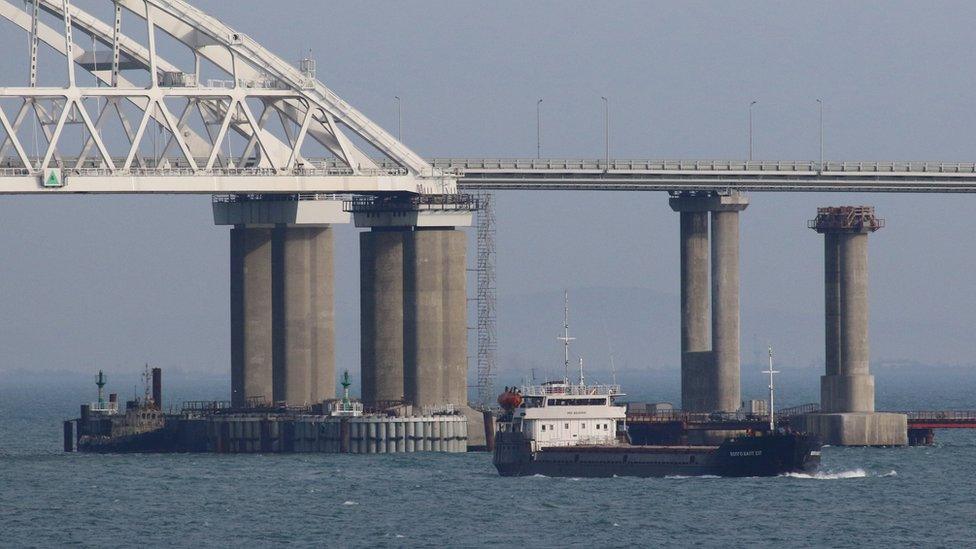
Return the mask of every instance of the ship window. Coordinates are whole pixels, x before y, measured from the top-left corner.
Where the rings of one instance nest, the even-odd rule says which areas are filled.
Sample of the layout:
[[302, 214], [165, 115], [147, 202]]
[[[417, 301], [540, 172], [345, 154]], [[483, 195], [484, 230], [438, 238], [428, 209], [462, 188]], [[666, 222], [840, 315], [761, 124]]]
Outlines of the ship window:
[[546, 431], [546, 425], [542, 425], [541, 429], [543, 432]]
[[566, 429], [570, 428], [569, 427], [569, 423], [566, 423], [564, 427]]
[[606, 405], [607, 403], [606, 398], [549, 398], [547, 404], [551, 406], [575, 406], [598, 405]]
[[584, 429], [586, 428], [586, 424], [584, 423], [580, 426]]

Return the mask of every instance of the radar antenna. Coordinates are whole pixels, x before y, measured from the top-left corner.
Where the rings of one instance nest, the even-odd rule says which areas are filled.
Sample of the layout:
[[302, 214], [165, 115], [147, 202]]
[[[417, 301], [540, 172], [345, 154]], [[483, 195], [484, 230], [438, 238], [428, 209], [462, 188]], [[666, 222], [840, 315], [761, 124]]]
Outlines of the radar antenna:
[[569, 349], [571, 340], [572, 341], [576, 339], [569, 336], [569, 312], [568, 289], [564, 293], [564, 335], [556, 338], [564, 343], [564, 381], [568, 386], [569, 380], [570, 353]]
[[603, 326], [605, 335], [607, 342], [608, 351], [609, 355], [609, 363], [611, 375], [612, 382], [613, 386], [617, 384], [616, 378], [616, 374], [614, 358], [615, 358], [614, 352], [612, 347], [612, 343], [610, 338], [606, 320], [604, 318]]

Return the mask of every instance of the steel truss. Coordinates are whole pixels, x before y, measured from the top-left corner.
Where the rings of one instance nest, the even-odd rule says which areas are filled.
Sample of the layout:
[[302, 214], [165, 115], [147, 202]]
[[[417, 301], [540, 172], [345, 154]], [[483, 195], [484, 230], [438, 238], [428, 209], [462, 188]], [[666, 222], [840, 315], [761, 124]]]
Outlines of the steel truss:
[[[24, 3], [0, 0], [0, 16], [28, 33], [30, 70], [26, 87], [0, 87], [0, 158], [6, 162], [0, 177], [0, 192], [267, 192], [392, 191], [420, 193], [455, 193], [455, 177], [434, 167], [315, 79], [314, 62], [306, 58], [297, 69], [247, 37], [181, 0], [105, 0], [114, 7], [114, 19], [106, 23], [65, 0], [28, 0]], [[44, 44], [65, 58], [66, 87], [39, 86], [38, 46]], [[160, 31], [193, 54], [194, 68], [186, 73], [157, 53], [157, 36]], [[69, 126], [77, 126], [85, 137], [80, 154], [68, 155], [62, 138]], [[148, 37], [145, 45], [123, 33], [123, 13], [134, 14]], [[30, 156], [23, 140], [28, 124], [39, 125], [45, 147]], [[319, 162], [303, 157], [302, 146], [314, 144], [332, 158]], [[146, 156], [151, 125], [162, 138], [162, 150]], [[203, 61], [223, 72], [227, 79], [201, 79]], [[382, 167], [349, 138], [356, 135], [382, 157]], [[97, 86], [80, 86], [75, 73], [79, 67], [96, 77]], [[107, 139], [105, 135], [106, 122], [121, 124], [124, 138]], [[51, 170], [72, 181], [43, 188]], [[132, 72], [148, 73], [148, 86], [136, 86]], [[92, 42], [90, 52], [79, 46], [74, 36], [81, 34]], [[230, 150], [231, 135], [245, 142], [238, 152]], [[20, 103], [11, 117], [2, 108], [14, 99]], [[45, 23], [41, 17], [57, 17], [58, 29]], [[191, 125], [191, 117], [204, 125]]]

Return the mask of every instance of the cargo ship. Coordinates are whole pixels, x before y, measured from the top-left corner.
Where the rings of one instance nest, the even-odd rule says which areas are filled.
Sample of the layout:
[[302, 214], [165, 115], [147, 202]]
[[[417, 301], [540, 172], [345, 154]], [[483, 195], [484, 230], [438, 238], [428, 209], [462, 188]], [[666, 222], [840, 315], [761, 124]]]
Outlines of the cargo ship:
[[566, 375], [563, 380], [506, 389], [497, 399], [504, 412], [498, 419], [494, 443], [493, 464], [502, 476], [610, 477], [615, 476], [651, 477], [711, 475], [729, 477], [775, 476], [790, 473], [812, 473], [819, 467], [821, 443], [815, 436], [777, 428], [771, 420], [769, 429], [734, 435], [715, 445], [633, 445], [627, 430], [625, 407], [614, 402], [623, 395], [619, 385], [586, 385], [581, 361], [578, 381], [570, 382], [568, 378], [570, 341], [567, 306], [564, 336], [558, 338], [564, 342]]

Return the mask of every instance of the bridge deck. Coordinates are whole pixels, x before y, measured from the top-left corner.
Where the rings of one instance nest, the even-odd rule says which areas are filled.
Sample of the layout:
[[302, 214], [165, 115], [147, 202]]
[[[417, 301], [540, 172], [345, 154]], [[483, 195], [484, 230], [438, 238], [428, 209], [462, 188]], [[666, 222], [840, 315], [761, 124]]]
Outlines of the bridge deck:
[[792, 161], [685, 160], [615, 160], [549, 159], [431, 159], [436, 176], [410, 175], [401, 167], [388, 160], [374, 159], [377, 169], [354, 171], [332, 159], [309, 159], [290, 171], [255, 168], [194, 170], [182, 165], [179, 157], [167, 160], [147, 159], [145, 164], [158, 167], [108, 170], [89, 160], [77, 168], [74, 159], [62, 158], [64, 187], [43, 187], [40, 171], [18, 168], [17, 158], [0, 159], [0, 194], [69, 193], [202, 193], [381, 193], [386, 192], [437, 193], [450, 188], [454, 179], [461, 191], [498, 190], [701, 191], [724, 192], [734, 190], [754, 192], [871, 192], [976, 193], [976, 163], [902, 162], [838, 162]]
[[612, 160], [608, 163], [602, 160], [512, 159], [433, 159], [432, 163], [436, 168], [460, 174], [459, 187], [465, 190], [564, 190], [725, 191], [731, 189], [756, 192], [938, 192], [963, 193], [976, 192], [976, 163], [960, 163], [890, 161], [882, 162], [754, 161], [728, 160]]

